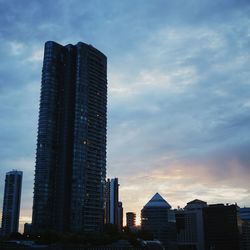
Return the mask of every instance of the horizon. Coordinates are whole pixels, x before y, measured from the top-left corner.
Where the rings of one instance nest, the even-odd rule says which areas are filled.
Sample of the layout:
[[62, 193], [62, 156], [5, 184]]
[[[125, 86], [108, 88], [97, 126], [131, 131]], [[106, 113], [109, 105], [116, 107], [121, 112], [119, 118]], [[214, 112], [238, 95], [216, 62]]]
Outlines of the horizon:
[[0, 141], [1, 145], [0, 156], [1, 173], [0, 188], [0, 203], [2, 207], [5, 173], [15, 169], [23, 171], [23, 182], [20, 219], [20, 229], [23, 230], [23, 223], [31, 221], [38, 116], [44, 43], [49, 40], [65, 45], [70, 43], [75, 44], [80, 41], [92, 45], [106, 55], [108, 60], [107, 171], [107, 178], [118, 177], [120, 186], [120, 199], [123, 203], [124, 212], [135, 212], [138, 222], [141, 210], [157, 191], [174, 208], [185, 206], [187, 202], [196, 199], [205, 200], [208, 204], [217, 203], [236, 203], [241, 207], [250, 206], [250, 189], [249, 185], [250, 169], [250, 138], [249, 134], [250, 118], [249, 44], [250, 4], [247, 0], [219, 0], [215, 2], [195, 0], [189, 3], [183, 0], [175, 1], [156, 0], [152, 2], [142, 0], [119, 2], [112, 0], [105, 2], [99, 0], [89, 1], [55, 1], [45, 5], [36, 1], [30, 2], [26, 8], [17, 0], [2, 3], [1, 29], [0, 98]]

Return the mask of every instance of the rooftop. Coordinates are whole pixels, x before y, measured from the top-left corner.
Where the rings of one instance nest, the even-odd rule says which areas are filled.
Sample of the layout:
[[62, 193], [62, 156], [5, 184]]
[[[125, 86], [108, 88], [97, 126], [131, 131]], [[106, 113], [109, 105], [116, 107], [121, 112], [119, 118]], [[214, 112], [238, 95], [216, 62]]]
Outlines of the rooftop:
[[194, 200], [187, 203], [188, 204], [208, 204], [206, 202], [198, 199], [196, 199]]
[[166, 207], [170, 209], [171, 207], [171, 205], [164, 199], [163, 198], [159, 193], [156, 193], [144, 207], [144, 208], [153, 207]]

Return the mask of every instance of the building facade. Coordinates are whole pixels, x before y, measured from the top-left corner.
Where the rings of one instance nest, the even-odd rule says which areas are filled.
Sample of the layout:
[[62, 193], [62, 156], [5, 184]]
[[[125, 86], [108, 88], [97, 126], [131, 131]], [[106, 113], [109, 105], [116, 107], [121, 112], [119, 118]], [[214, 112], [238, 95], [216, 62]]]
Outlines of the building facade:
[[240, 232], [241, 250], [249, 250], [250, 248], [250, 208], [248, 207], [244, 207], [239, 209], [239, 217], [240, 221], [239, 226]]
[[204, 241], [203, 208], [207, 207], [207, 203], [203, 201], [197, 199], [190, 202], [188, 202], [184, 209], [180, 209], [175, 211], [176, 222], [177, 240], [178, 249], [183, 250], [187, 249], [194, 250], [204, 250], [205, 248]]
[[239, 211], [239, 215], [241, 220], [248, 222], [250, 222], [250, 207], [242, 207], [244, 208], [240, 208]]
[[2, 235], [6, 236], [12, 234], [10, 233], [14, 233], [18, 232], [19, 222], [20, 206], [21, 200], [22, 178], [22, 171], [18, 171], [14, 170], [6, 173], [5, 184], [2, 215]]
[[22, 232], [26, 235], [27, 235], [31, 234], [31, 230], [32, 224], [30, 223], [25, 223], [24, 226], [24, 232]]
[[216, 204], [212, 204], [207, 207], [203, 208], [204, 236], [205, 234], [205, 250], [215, 249], [226, 250], [232, 249], [233, 250], [239, 250], [240, 246], [239, 233], [237, 221], [237, 209], [236, 205], [230, 205]]
[[32, 231], [37, 232], [48, 230], [76, 232], [80, 231], [93, 232], [102, 230], [104, 215], [104, 187], [106, 175], [106, 120], [107, 98], [107, 60], [105, 55], [90, 45], [80, 42], [75, 45], [64, 46], [48, 40], [45, 44], [42, 78], [39, 117], [36, 158], [32, 224]]
[[175, 215], [173, 210], [171, 210], [171, 207], [166, 200], [163, 199], [160, 194], [156, 193], [151, 199], [143, 208], [141, 211], [141, 229], [152, 234], [155, 240], [159, 240], [163, 244], [166, 249], [172, 250], [177, 249], [176, 240], [176, 234]]
[[118, 221], [117, 219], [118, 230], [121, 231], [123, 230], [123, 207], [122, 202], [118, 202]]
[[126, 215], [126, 225], [128, 228], [132, 228], [136, 226], [136, 214], [132, 212], [127, 212]]
[[250, 222], [244, 221], [241, 226], [241, 234], [240, 238], [241, 242], [241, 248], [239, 249], [244, 250], [249, 250], [250, 248]]
[[118, 178], [114, 178], [112, 179], [108, 179], [106, 183], [106, 193], [105, 197], [106, 197], [105, 209], [105, 213], [106, 217], [105, 220], [106, 224], [114, 224], [118, 225], [118, 211], [119, 193], [119, 187]]

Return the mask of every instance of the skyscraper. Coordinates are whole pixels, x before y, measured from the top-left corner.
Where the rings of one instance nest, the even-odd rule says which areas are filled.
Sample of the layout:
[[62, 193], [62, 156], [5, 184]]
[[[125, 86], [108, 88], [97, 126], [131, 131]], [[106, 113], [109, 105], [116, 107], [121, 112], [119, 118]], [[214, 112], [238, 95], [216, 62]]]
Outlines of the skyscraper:
[[7, 172], [6, 175], [5, 181], [4, 198], [3, 202], [2, 223], [2, 235], [8, 235], [14, 232], [18, 232], [19, 221], [20, 207], [21, 198], [22, 176], [22, 172], [20, 171], [12, 170], [14, 171]]
[[75, 45], [64, 46], [48, 40], [45, 45], [41, 90], [35, 173], [34, 197], [33, 204], [32, 231], [38, 232], [46, 230], [67, 231], [73, 232], [84, 231], [93, 232], [102, 230], [104, 215], [104, 188], [106, 173], [106, 120], [107, 98], [107, 60], [105, 55], [90, 45], [80, 42]]
[[106, 203], [105, 208], [106, 220], [105, 220], [107, 224], [113, 224], [118, 225], [118, 211], [119, 193], [119, 189], [118, 178], [114, 178], [112, 179], [108, 179], [106, 185]]

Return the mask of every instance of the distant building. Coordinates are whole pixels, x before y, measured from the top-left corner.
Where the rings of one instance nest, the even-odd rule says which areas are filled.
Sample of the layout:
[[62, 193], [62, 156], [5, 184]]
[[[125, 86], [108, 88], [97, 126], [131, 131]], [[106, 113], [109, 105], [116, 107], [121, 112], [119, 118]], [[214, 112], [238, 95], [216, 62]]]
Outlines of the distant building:
[[128, 228], [132, 228], [136, 226], [136, 214], [132, 212], [127, 212], [126, 215], [126, 225]]
[[205, 241], [205, 250], [217, 249], [222, 250], [239, 250], [239, 234], [237, 222], [237, 209], [236, 205], [230, 205], [216, 204], [212, 204], [207, 207], [203, 208], [204, 229]]
[[123, 209], [122, 202], [118, 202], [118, 218], [117, 223], [119, 231], [122, 231], [123, 227]]
[[9, 235], [9, 234], [18, 232], [19, 223], [20, 205], [21, 199], [22, 177], [22, 171], [18, 171], [14, 170], [6, 173], [5, 183], [4, 196], [3, 202], [2, 223], [2, 235]]
[[119, 189], [118, 178], [114, 178], [112, 179], [108, 179], [106, 183], [106, 207], [105, 205], [106, 213], [106, 224], [118, 224], [118, 209], [119, 193]]
[[32, 224], [30, 223], [25, 223], [24, 226], [24, 234], [31, 234], [31, 228]]
[[188, 202], [184, 209], [176, 210], [175, 214], [176, 218], [176, 222], [177, 240], [178, 249], [187, 249], [204, 250], [204, 236], [203, 221], [203, 217], [202, 208], [207, 207], [207, 203], [203, 201], [197, 199], [190, 202]]
[[238, 225], [237, 206], [233, 205], [213, 204], [208, 206], [206, 202], [197, 199], [187, 203], [186, 207], [183, 209], [176, 210], [176, 221], [177, 239], [178, 249], [180, 250], [184, 249], [205, 250], [239, 250], [240, 246]]
[[176, 249], [176, 233], [175, 216], [173, 211], [167, 201], [162, 198], [160, 194], [156, 193], [149, 202], [145, 205], [141, 211], [141, 229], [148, 232], [153, 234], [155, 240], [158, 240], [164, 245], [165, 249], [169, 249], [172, 250]]
[[250, 207], [243, 207], [245, 208], [240, 208], [239, 211], [240, 218], [244, 221], [246, 221], [250, 222]]
[[75, 45], [69, 44], [64, 46], [52, 41], [45, 42], [41, 88], [36, 157], [32, 223], [32, 230], [39, 233], [48, 230], [52, 230], [60, 232], [99, 232], [103, 229], [104, 219], [104, 188], [106, 176], [106, 145], [107, 81], [107, 57], [93, 46], [80, 42]]
[[105, 223], [108, 224], [112, 224], [117, 225], [118, 230], [122, 230], [123, 224], [123, 211], [122, 202], [119, 202], [119, 187], [118, 178], [114, 178], [112, 179], [108, 179], [106, 183], [106, 193], [105, 212]]
[[241, 250], [249, 250], [250, 248], [250, 209], [249, 207], [239, 208], [239, 214], [241, 222], [240, 225], [240, 234], [241, 246]]

